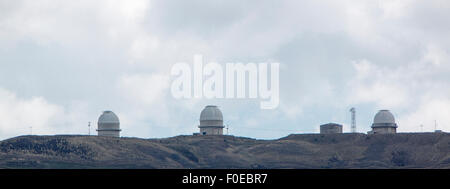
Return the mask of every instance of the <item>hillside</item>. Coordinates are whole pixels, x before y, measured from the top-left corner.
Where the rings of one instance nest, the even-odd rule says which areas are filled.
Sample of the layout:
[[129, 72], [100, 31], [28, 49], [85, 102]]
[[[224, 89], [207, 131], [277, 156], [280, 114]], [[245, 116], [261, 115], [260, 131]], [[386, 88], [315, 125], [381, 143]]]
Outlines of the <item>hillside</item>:
[[247, 138], [230, 136], [180, 136], [162, 139], [115, 138], [92, 136], [22, 136], [9, 139], [0, 142], [0, 168], [450, 168], [450, 133], [403, 133], [392, 135], [378, 135], [352, 134], [348, 133], [327, 135], [315, 134], [295, 134], [275, 140], [259, 140]]

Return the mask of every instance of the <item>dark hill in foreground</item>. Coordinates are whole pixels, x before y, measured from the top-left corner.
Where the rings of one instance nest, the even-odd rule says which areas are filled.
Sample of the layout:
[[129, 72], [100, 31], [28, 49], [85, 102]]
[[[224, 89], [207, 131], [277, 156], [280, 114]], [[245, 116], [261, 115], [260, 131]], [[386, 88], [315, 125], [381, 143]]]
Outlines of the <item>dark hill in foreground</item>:
[[0, 168], [450, 168], [450, 133], [404, 133], [392, 135], [376, 135], [354, 134], [348, 134], [334, 134], [330, 135], [310, 134], [291, 135], [277, 140], [259, 140], [230, 136], [180, 136], [162, 139], [115, 138], [91, 136], [23, 136], [10, 139], [0, 142]]

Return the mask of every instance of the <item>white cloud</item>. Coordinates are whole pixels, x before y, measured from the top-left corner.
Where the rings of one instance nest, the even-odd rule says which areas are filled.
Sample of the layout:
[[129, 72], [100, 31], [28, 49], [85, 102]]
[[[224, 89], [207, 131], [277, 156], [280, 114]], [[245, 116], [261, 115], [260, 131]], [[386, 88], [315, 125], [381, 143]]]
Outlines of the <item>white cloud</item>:
[[[41, 135], [55, 134], [76, 133], [80, 133], [80, 131], [86, 131], [82, 134], [87, 133], [87, 122], [81, 121], [85, 118], [84, 120], [88, 120], [83, 113], [86, 109], [82, 108], [74, 108], [75, 112], [68, 112], [61, 106], [54, 104], [48, 102], [45, 98], [41, 97], [21, 98], [12, 92], [4, 89], [0, 88], [0, 117], [2, 121], [0, 123], [0, 138], [3, 139], [20, 135], [34, 134]], [[82, 130], [79, 126], [83, 126]]]
[[109, 45], [124, 45], [140, 32], [140, 23], [149, 7], [149, 1], [145, 0], [136, 0], [131, 2], [113, 1], [109, 0], [91, 1], [84, 0], [75, 2], [69, 1], [56, 1], [46, 0], [40, 1], [24, 0], [18, 1], [3, 3], [1, 9], [12, 9], [8, 11], [5, 11], [0, 19], [0, 40], [12, 43], [19, 42], [24, 39], [31, 40], [42, 46], [48, 46], [52, 44], [56, 44], [66, 47], [85, 47], [89, 45], [98, 47], [102, 44]]
[[423, 125], [423, 132], [431, 132], [435, 130], [435, 120], [437, 123], [436, 129], [441, 130], [448, 132], [450, 131], [450, 97], [445, 97], [437, 98], [428, 96], [420, 99], [420, 105], [409, 113], [400, 116], [397, 121], [399, 125], [398, 131], [403, 132], [417, 132], [422, 130], [421, 125]]
[[[435, 46], [433, 45], [428, 45], [426, 48], [425, 54], [423, 58], [423, 61], [432, 63], [433, 64], [436, 66], [442, 66], [441, 69], [446, 67], [447, 69], [450, 68], [450, 58], [448, 51], [447, 52], [443, 49]], [[444, 64], [446, 65], [441, 65]]]
[[408, 92], [408, 85], [405, 85], [403, 77], [408, 77], [407, 73], [403, 73], [402, 71], [393, 70], [392, 68], [381, 68], [373, 64], [366, 60], [361, 60], [353, 63], [356, 73], [354, 79], [349, 81], [349, 85], [352, 90], [349, 101], [356, 104], [361, 103], [375, 103], [380, 108], [392, 109], [407, 105], [410, 99]]
[[[274, 122], [287, 127], [310, 127], [301, 129], [312, 131], [317, 129], [317, 123], [331, 121], [348, 120], [336, 115], [348, 115], [347, 106], [357, 106], [359, 117], [373, 117], [358, 107], [365, 106], [367, 112], [382, 108], [392, 109], [405, 129], [415, 122], [428, 122], [432, 115], [420, 120], [412, 119], [417, 114], [437, 114], [432, 108], [445, 109], [447, 98], [450, 94], [449, 32], [450, 4], [445, 1], [320, 1], [262, 1], [257, 3], [237, 1], [216, 1], [206, 3], [202, 1], [156, 1], [138, 0], [130, 2], [105, 0], [93, 1], [84, 0], [80, 1], [25, 0], [21, 1], [0, 1], [0, 85], [3, 90], [2, 111], [11, 118], [6, 120], [11, 125], [26, 129], [28, 122], [37, 122], [36, 133], [42, 126], [42, 134], [63, 133], [85, 133], [87, 120], [94, 120], [103, 109], [112, 107], [122, 120], [125, 134], [129, 136], [171, 136], [188, 130], [197, 120], [203, 105], [221, 102], [230, 113], [228, 119], [236, 124], [257, 118], [261, 127], [271, 128]], [[178, 62], [192, 62], [192, 56], [197, 53], [204, 54], [206, 61], [212, 60], [220, 62], [259, 62], [273, 60], [281, 63], [280, 82], [280, 107], [276, 110], [268, 112], [255, 111], [254, 101], [176, 100], [167, 94], [170, 83], [170, 66]], [[1, 133], [20, 133], [3, 123]], [[14, 107], [20, 107], [34, 116], [22, 117]], [[254, 137], [271, 135], [266, 133], [262, 135], [251, 133]]]
[[167, 95], [167, 91], [169, 84], [169, 76], [162, 74], [134, 74], [132, 75], [125, 75], [120, 78], [118, 82], [118, 89], [121, 94], [130, 101], [137, 104], [153, 105], [159, 102]]
[[163, 102], [167, 102], [169, 81], [169, 76], [162, 74], [157, 73], [153, 74], [134, 74], [124, 75], [119, 78], [117, 85], [117, 91], [121, 100], [123, 113], [118, 116], [121, 118], [121, 126], [124, 131], [124, 135], [133, 136], [146, 137], [154, 133], [153, 129], [157, 129], [158, 127], [165, 126], [166, 129], [170, 129], [172, 125], [168, 123], [172, 117], [169, 112], [168, 106], [169, 105]]
[[366, 60], [354, 61], [355, 76], [348, 82], [351, 92], [346, 101], [355, 104], [362, 104], [366, 103], [373, 104], [375, 109], [389, 109], [398, 117], [397, 121], [399, 125], [398, 131], [403, 132], [416, 132], [421, 130], [420, 125], [424, 125], [424, 131], [432, 131], [434, 128], [434, 120], [438, 120], [438, 123], [441, 123], [438, 129], [445, 130], [450, 130], [450, 120], [448, 116], [450, 112], [450, 98], [450, 89], [446, 86], [450, 86], [450, 81], [447, 75], [448, 66], [445, 52], [438, 49], [428, 47], [421, 58], [416, 61], [407, 64], [394, 66], [380, 66]]

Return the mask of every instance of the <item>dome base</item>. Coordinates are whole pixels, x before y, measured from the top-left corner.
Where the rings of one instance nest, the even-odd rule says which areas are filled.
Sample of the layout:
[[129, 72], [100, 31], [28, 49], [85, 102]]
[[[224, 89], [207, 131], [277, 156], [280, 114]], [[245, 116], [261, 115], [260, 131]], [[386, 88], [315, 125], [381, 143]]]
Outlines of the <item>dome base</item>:
[[216, 127], [199, 127], [200, 129], [200, 135], [223, 135], [223, 127], [218, 127], [214, 126]]
[[373, 128], [382, 127], [387, 127], [396, 128], [398, 127], [396, 123], [373, 123], [371, 127]]
[[375, 127], [368, 133], [371, 134], [395, 134], [396, 132], [396, 128], [394, 127]]

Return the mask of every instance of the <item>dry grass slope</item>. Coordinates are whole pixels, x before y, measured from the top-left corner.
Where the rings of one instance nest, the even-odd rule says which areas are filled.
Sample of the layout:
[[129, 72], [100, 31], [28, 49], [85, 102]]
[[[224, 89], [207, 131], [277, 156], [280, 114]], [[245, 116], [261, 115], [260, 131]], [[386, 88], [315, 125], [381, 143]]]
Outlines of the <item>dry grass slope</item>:
[[276, 140], [257, 140], [243, 137], [225, 136], [180, 136], [162, 139], [117, 138], [90, 136], [22, 136], [5, 140], [0, 142], [0, 168], [257, 168], [400, 168], [450, 168], [450, 133], [403, 133], [392, 135], [376, 135], [354, 134], [347, 133], [326, 135], [316, 134], [295, 134]]

